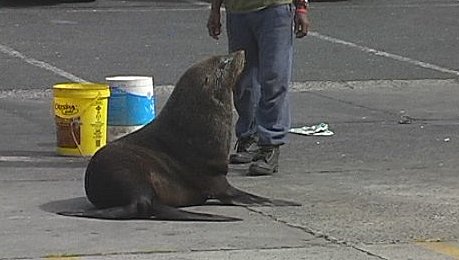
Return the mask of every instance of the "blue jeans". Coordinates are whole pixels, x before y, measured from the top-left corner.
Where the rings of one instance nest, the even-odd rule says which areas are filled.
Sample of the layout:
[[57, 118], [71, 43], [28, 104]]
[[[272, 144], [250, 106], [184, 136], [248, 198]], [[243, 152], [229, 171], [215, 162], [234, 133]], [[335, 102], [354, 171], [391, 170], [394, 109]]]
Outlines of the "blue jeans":
[[227, 29], [230, 52], [243, 49], [246, 53], [246, 66], [234, 94], [234, 104], [239, 116], [236, 125], [236, 137], [243, 138], [256, 134], [259, 138], [259, 145], [281, 145], [286, 142], [286, 138], [291, 122], [288, 93], [288, 89], [291, 79], [293, 48], [293, 7], [289, 4], [269, 7], [258, 11], [243, 13], [227, 13]]

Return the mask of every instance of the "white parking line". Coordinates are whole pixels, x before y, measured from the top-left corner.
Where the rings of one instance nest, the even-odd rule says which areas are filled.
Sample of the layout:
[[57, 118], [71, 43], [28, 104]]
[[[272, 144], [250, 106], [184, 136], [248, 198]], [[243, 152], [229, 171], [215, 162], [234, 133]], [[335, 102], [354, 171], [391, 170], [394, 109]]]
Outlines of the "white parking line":
[[[341, 81], [316, 81], [296, 82], [292, 82], [290, 90], [292, 93], [299, 92], [325, 90], [350, 89], [369, 89], [376, 88], [380, 89], [384, 88], [397, 89], [405, 88], [410, 89], [418, 88], [422, 89], [431, 86], [439, 86], [447, 88], [459, 88], [459, 82], [455, 79], [419, 79], [417, 80], [373, 80]], [[0, 99], [8, 98], [17, 99], [32, 99], [36, 100], [53, 98], [52, 89], [11, 89], [9, 90], [0, 90]], [[174, 88], [174, 85], [157, 85], [155, 88], [155, 95], [159, 96], [162, 98], [171, 94]]]
[[417, 60], [399, 55], [386, 52], [374, 49], [369, 47], [358, 45], [354, 43], [346, 41], [336, 38], [329, 36], [323, 35], [316, 32], [310, 32], [308, 35], [315, 37], [319, 39], [331, 42], [335, 44], [338, 44], [357, 49], [363, 52], [374, 55], [379, 56], [385, 57], [394, 60], [411, 64], [420, 67], [440, 72], [451, 74], [455, 76], [459, 76], [459, 71], [443, 67], [433, 64]]
[[[387, 8], [393, 9], [410, 8], [427, 8], [425, 7], [432, 8], [444, 8], [459, 7], [459, 1], [451, 3], [440, 3], [431, 1], [422, 3], [410, 4], [402, 4], [398, 3], [392, 4], [381, 3], [375, 4], [368, 4], [364, 5], [358, 4], [350, 4], [349, 0], [349, 4], [343, 5], [339, 5], [339, 9], [364, 9]], [[315, 9], [330, 9], [336, 6], [318, 6], [313, 3], [311, 5], [312, 10]]]
[[46, 163], [67, 162], [83, 162], [86, 160], [82, 157], [65, 157], [59, 156], [55, 155], [57, 156], [0, 156], [0, 163], [3, 163], [10, 162], [8, 163], [17, 162], [42, 163]]
[[210, 3], [205, 2], [201, 1], [193, 0], [183, 0], [186, 2], [194, 5], [201, 6], [210, 6]]
[[206, 7], [190, 8], [136, 8], [116, 8], [94, 9], [76, 9], [66, 10], [67, 13], [135, 13], [156, 12], [178, 12], [197, 11], [201, 11], [210, 9], [210, 6], [204, 6]]
[[75, 82], [84, 82], [87, 81], [83, 79], [63, 70], [43, 61], [28, 57], [20, 52], [9, 47], [4, 45], [0, 44], [0, 52], [12, 57], [17, 58], [29, 64], [42, 69], [50, 71], [58, 75]]
[[[309, 32], [310, 36], [336, 44], [347, 46], [369, 54], [379, 56], [406, 63], [419, 67], [432, 70], [439, 72], [451, 74], [455, 76], [459, 76], [459, 71], [422, 61], [403, 56], [382, 51], [350, 42], [315, 32]], [[12, 57], [17, 58], [29, 64], [45, 70], [50, 71], [71, 81], [78, 82], [85, 82], [86, 80], [52, 65], [46, 62], [29, 57], [14, 49], [0, 43], [0, 52]], [[95, 10], [85, 10], [88, 11], [97, 11]], [[140, 10], [131, 10], [135, 12]]]

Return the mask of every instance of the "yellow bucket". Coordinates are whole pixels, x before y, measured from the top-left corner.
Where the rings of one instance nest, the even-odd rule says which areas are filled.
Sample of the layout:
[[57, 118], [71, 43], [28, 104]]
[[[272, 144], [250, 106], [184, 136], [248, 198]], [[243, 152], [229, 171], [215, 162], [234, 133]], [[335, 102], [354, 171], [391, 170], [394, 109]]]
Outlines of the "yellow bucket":
[[53, 103], [55, 118], [57, 142], [57, 152], [60, 155], [75, 156], [92, 156], [95, 152], [106, 144], [107, 138], [107, 115], [108, 99], [110, 92], [108, 84], [96, 83], [59, 83], [53, 86], [53, 94], [54, 98]]

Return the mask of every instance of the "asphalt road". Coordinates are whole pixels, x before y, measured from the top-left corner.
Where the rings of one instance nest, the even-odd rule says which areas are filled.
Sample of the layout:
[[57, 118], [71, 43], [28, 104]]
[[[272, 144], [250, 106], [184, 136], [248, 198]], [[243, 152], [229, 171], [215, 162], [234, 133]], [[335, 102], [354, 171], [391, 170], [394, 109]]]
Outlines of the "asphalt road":
[[[184, 70], [192, 63], [208, 55], [226, 52], [226, 39], [225, 34], [219, 42], [208, 37], [205, 27], [209, 6], [201, 2], [179, 1], [129, 1], [99, 0], [90, 3], [30, 4], [43, 2], [56, 3], [60, 1], [20, 1], [32, 6], [2, 7], [0, 11], [1, 32], [0, 36], [1, 78], [0, 89], [35, 88], [49, 88], [57, 81], [73, 80], [69, 73], [81, 79], [92, 81], [101, 81], [108, 75], [125, 73], [155, 75], [157, 85], [173, 84]], [[353, 0], [336, 2], [315, 2], [311, 4], [312, 33], [307, 39], [296, 41], [294, 82], [323, 81], [389, 79], [441, 79], [457, 77], [459, 68], [457, 1], [450, 0], [425, 1], [421, 0], [389, 1]]]
[[[184, 223], [153, 221], [99, 221], [69, 218], [56, 215], [56, 211], [89, 206], [82, 188], [85, 159], [55, 156], [55, 129], [50, 105], [52, 84], [64, 81], [103, 81], [108, 74], [154, 75], [159, 107], [165, 102], [173, 84], [191, 64], [209, 55], [226, 52], [226, 35], [216, 42], [207, 36], [205, 25], [209, 8], [207, 3], [194, 1], [98, 0], [93, 2], [45, 0], [41, 1], [0, 1], [0, 135], [0, 259], [35, 259], [45, 257], [53, 259], [359, 259], [459, 259], [459, 179], [458, 175], [459, 135], [459, 29], [459, 2], [455, 0], [387, 0], [316, 1], [311, 3], [312, 31], [306, 39], [295, 41], [294, 83], [292, 87], [293, 126], [311, 125], [326, 121], [336, 134], [330, 137], [308, 137], [290, 134], [290, 143], [282, 148], [280, 174], [270, 177], [246, 178], [244, 167], [232, 167], [228, 177], [236, 186], [265, 196], [291, 199], [303, 203], [302, 207], [273, 208], [257, 207], [250, 208], [206, 206], [191, 209], [244, 218], [240, 223]], [[402, 115], [411, 117], [410, 124], [399, 124]]]

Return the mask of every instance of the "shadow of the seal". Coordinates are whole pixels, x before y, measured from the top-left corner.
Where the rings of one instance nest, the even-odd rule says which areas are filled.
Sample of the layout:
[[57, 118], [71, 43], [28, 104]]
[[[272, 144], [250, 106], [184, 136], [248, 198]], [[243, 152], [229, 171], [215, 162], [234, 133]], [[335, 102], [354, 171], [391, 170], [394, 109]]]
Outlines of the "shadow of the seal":
[[40, 205], [39, 208], [44, 211], [57, 214], [59, 212], [78, 212], [94, 208], [90, 202], [85, 198], [87, 197], [76, 197], [78, 198], [73, 198], [69, 199], [53, 201]]

